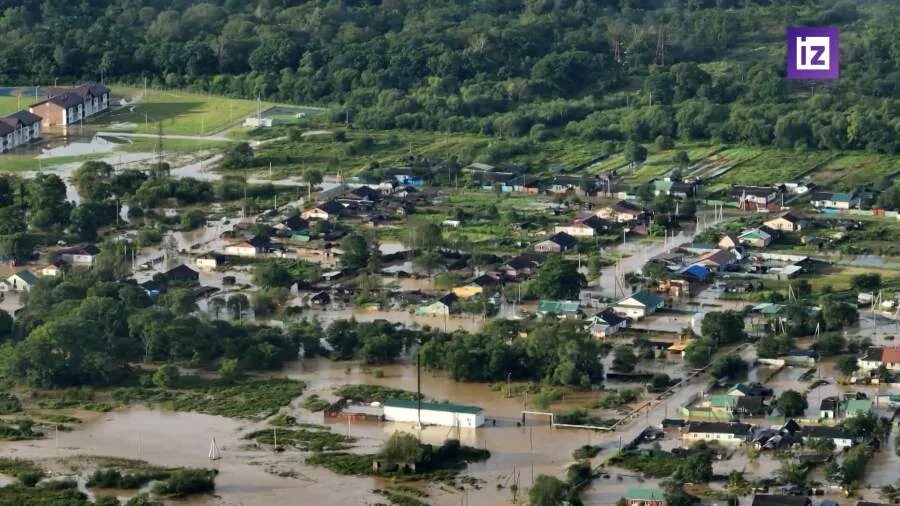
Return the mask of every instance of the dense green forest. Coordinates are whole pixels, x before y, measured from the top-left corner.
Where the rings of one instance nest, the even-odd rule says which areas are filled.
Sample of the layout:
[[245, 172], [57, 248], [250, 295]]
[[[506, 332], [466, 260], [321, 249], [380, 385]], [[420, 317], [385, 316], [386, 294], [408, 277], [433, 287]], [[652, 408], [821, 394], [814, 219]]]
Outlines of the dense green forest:
[[[214, 0], [207, 2], [184, 0], [1, 0], [0, 7], [0, 84], [19, 85], [99, 79], [193, 89], [231, 95], [330, 106], [335, 118], [348, 118], [357, 126], [376, 129], [401, 128], [484, 133], [539, 141], [559, 136], [596, 140], [710, 139], [727, 143], [900, 152], [900, 40], [897, 36], [899, 5], [893, 1], [805, 0], [458, 0]], [[784, 28], [790, 26], [838, 25], [842, 31], [841, 80], [829, 83], [790, 82], [784, 79]]]

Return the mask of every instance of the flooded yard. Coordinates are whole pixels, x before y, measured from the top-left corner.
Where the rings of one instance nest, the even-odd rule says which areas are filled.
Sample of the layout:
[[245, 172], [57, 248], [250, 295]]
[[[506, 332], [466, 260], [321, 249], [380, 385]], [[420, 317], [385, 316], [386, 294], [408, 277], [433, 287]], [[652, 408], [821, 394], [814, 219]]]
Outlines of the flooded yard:
[[[212, 467], [221, 471], [216, 481], [216, 497], [197, 497], [177, 504], [195, 505], [232, 504], [264, 504], [276, 506], [296, 504], [297, 497], [322, 504], [370, 504], [376, 500], [371, 490], [387, 484], [376, 478], [339, 476], [324, 469], [305, 465], [303, 454], [290, 451], [278, 454], [255, 448], [240, 437], [261, 424], [193, 413], [173, 413], [140, 406], [95, 416], [71, 432], [61, 432], [58, 441], [52, 438], [36, 441], [0, 444], [2, 454], [31, 459], [57, 458], [78, 455], [104, 455], [148, 460], [152, 464], [171, 466]], [[511, 504], [512, 495], [509, 489], [517, 472], [521, 499], [535, 477], [542, 473], [560, 475], [572, 461], [572, 451], [584, 444], [617, 445], [618, 435], [579, 430], [552, 429], [543, 418], [529, 419], [527, 425], [517, 426], [523, 405], [523, 397], [507, 398], [487, 385], [458, 383], [440, 375], [425, 373], [422, 379], [422, 389], [427, 397], [483, 406], [490, 422], [481, 429], [456, 429], [448, 427], [427, 427], [418, 432], [411, 424], [346, 422], [325, 423], [321, 414], [294, 407], [288, 409], [302, 421], [328, 425], [336, 432], [347, 433], [359, 439], [357, 451], [375, 452], [389, 435], [398, 430], [420, 434], [424, 442], [439, 444], [449, 437], [459, 437], [464, 444], [489, 449], [493, 455], [488, 461], [471, 464], [464, 474], [484, 481], [478, 490], [467, 486], [464, 492], [448, 490], [439, 485], [415, 484], [427, 488], [430, 504], [455, 505], [466, 495], [471, 504]], [[331, 391], [335, 386], [351, 383], [370, 383], [415, 391], [416, 380], [415, 368], [407, 365], [384, 366], [384, 377], [377, 378], [365, 372], [358, 363], [333, 362], [325, 359], [309, 359], [290, 364], [282, 374], [308, 382], [307, 392], [333, 398]], [[586, 490], [586, 504], [610, 504], [637, 479], [615, 480], [615, 475]], [[222, 460], [212, 462], [206, 460], [210, 437], [215, 437], [222, 455]], [[561, 402], [561, 407], [581, 404], [586, 399], [576, 396]], [[296, 473], [296, 477], [280, 477], [273, 474], [285, 471]]]

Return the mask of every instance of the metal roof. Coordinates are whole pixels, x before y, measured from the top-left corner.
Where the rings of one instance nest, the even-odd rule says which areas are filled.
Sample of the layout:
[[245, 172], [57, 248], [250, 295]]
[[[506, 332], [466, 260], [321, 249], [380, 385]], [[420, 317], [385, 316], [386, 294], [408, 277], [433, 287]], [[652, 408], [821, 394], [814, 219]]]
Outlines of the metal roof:
[[419, 407], [424, 411], [439, 411], [460, 413], [473, 414], [483, 413], [483, 409], [477, 406], [463, 405], [450, 403], [428, 402], [418, 402], [414, 400], [390, 399], [386, 399], [384, 402], [384, 408], [393, 407], [397, 408], [418, 409]]

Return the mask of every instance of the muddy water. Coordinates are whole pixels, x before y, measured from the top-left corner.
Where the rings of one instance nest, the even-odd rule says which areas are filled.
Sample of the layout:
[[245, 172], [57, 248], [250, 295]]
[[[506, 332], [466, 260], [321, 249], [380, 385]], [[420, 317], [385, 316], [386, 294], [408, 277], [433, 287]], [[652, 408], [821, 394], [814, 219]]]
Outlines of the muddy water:
[[[376, 479], [338, 476], [326, 470], [304, 465], [302, 454], [287, 452], [277, 455], [245, 446], [239, 436], [259, 425], [193, 413], [170, 413], [144, 408], [131, 409], [102, 415], [67, 433], [61, 433], [58, 444], [52, 439], [33, 442], [0, 443], [1, 454], [30, 458], [45, 458], [92, 454], [143, 459], [158, 465], [208, 467], [219, 469], [216, 494], [220, 497], [200, 497], [177, 503], [190, 505], [239, 504], [294, 505], [299, 497], [312, 504], [369, 504], [377, 501], [370, 490], [387, 484]], [[535, 477], [543, 473], [562, 475], [575, 448], [588, 443], [615, 445], [617, 436], [574, 430], [551, 429], [544, 420], [530, 418], [528, 427], [517, 427], [523, 404], [523, 398], [507, 399], [484, 384], [461, 384], [440, 376], [425, 373], [422, 379], [422, 387], [427, 397], [483, 406], [489, 418], [498, 422], [476, 430], [429, 427], [421, 431], [422, 441], [438, 444], [448, 437], [459, 437], [465, 444], [490, 449], [493, 457], [486, 462], [474, 464], [464, 473], [484, 481], [479, 490], [467, 487], [465, 492], [445, 490], [438, 486], [427, 486], [431, 504], [457, 505], [468, 496], [469, 504], [511, 504], [512, 496], [508, 487], [513, 482], [512, 473], [517, 471], [521, 497], [531, 484], [532, 468]], [[288, 376], [309, 382], [309, 392], [330, 397], [333, 386], [348, 383], [372, 383], [413, 390], [416, 383], [414, 367], [392, 366], [383, 368], [385, 376], [379, 379], [364, 373], [358, 364], [334, 363], [326, 360], [314, 359], [292, 364], [283, 371]], [[332, 423], [333, 429], [359, 438], [360, 451], [374, 451], [395, 430], [416, 431], [408, 424], [352, 423], [348, 424]], [[586, 495], [589, 504], [612, 504], [633, 479], [616, 480], [614, 475], [607, 486], [591, 488]], [[206, 459], [210, 437], [215, 437], [223, 456], [220, 461], [210, 462]], [[593, 394], [581, 394], [561, 402], [557, 410], [590, 402]], [[323, 423], [322, 415], [292, 407], [295, 416], [305, 421]], [[266, 470], [296, 472], [297, 478], [281, 478]]]
[[[276, 458], [265, 452], [242, 448], [247, 442], [240, 440], [241, 430], [247, 426], [231, 419], [190, 413], [170, 413], [134, 407], [126, 411], [106, 414], [72, 432], [60, 433], [58, 445], [53, 439], [24, 443], [0, 443], [0, 450], [5, 455], [34, 459], [68, 457], [79, 455], [101, 455], [142, 459], [158, 465], [214, 468], [220, 471], [216, 481], [216, 496], [198, 496], [176, 504], [195, 506], [220, 505], [295, 504], [296, 497], [301, 496], [315, 504], [335, 504], [334, 497], [340, 497], [343, 504], [365, 504], [373, 497], [370, 492], [373, 480], [348, 477], [337, 478], [324, 469], [306, 468], [298, 479], [283, 479], [266, 472], [267, 467], [292, 457], [286, 456]], [[215, 437], [224, 458], [211, 463], [207, 458], [210, 437]]]
[[[514, 482], [513, 473], [517, 471], [520, 490], [530, 488], [533, 468], [535, 477], [541, 474], [563, 475], [566, 467], [573, 462], [571, 455], [575, 448], [585, 444], [618, 444], [618, 436], [579, 430], [551, 429], [544, 418], [530, 417], [527, 426], [517, 426], [524, 403], [524, 397], [506, 398], [486, 385], [458, 383], [439, 374], [423, 373], [422, 378], [422, 391], [429, 398], [483, 406], [489, 421], [484, 428], [475, 430], [443, 427], [428, 427], [421, 431], [422, 441], [439, 444], [448, 437], [459, 437], [464, 444], [485, 448], [492, 452], [492, 457], [485, 462], [471, 464], [465, 474], [485, 481], [480, 490], [467, 490], [469, 504], [511, 504], [512, 496], [508, 486]], [[378, 378], [366, 373], [357, 364], [348, 368], [324, 359], [311, 359], [293, 364], [284, 371], [288, 376], [309, 382], [309, 392], [330, 398], [334, 385], [361, 383], [377, 384], [409, 390], [416, 390], [416, 373], [413, 367], [396, 365], [381, 368], [385, 377]], [[340, 422], [332, 424], [333, 430], [376, 441], [381, 441], [396, 430], [416, 432], [411, 424], [352, 423]], [[459, 505], [463, 493], [446, 491], [432, 485], [428, 490], [430, 504]], [[595, 491], [590, 491], [586, 497], [595, 497], [602, 502], [591, 501], [586, 504], [611, 504], [621, 496], [621, 492], [600, 487]], [[585, 404], [596, 397], [595, 393], [573, 395], [555, 405], [553, 410], [564, 410]], [[307, 421], [323, 424], [323, 416], [298, 410], [296, 415]]]

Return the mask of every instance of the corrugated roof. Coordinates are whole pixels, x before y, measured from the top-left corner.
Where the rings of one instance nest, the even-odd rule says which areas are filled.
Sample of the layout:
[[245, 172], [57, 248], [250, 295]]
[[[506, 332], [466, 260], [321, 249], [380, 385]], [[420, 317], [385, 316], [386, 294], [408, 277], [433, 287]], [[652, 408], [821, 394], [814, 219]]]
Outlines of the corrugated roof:
[[576, 301], [552, 301], [540, 300], [537, 309], [538, 312], [553, 313], [569, 313], [579, 311], [580, 303]]
[[483, 409], [477, 406], [464, 405], [449, 403], [427, 402], [418, 402], [413, 400], [391, 399], [387, 399], [383, 402], [385, 407], [391, 407], [412, 409], [416, 409], [420, 407], [423, 411], [440, 411], [460, 413], [477, 414], [483, 412]]
[[626, 304], [621, 304], [626, 300], [633, 299], [646, 307], [658, 307], [664, 303], [664, 299], [645, 290], [641, 290], [621, 300], [617, 305], [628, 305]]
[[624, 496], [626, 499], [633, 500], [656, 501], [660, 501], [665, 500], [665, 494], [661, 489], [643, 488], [632, 488], [627, 490]]

